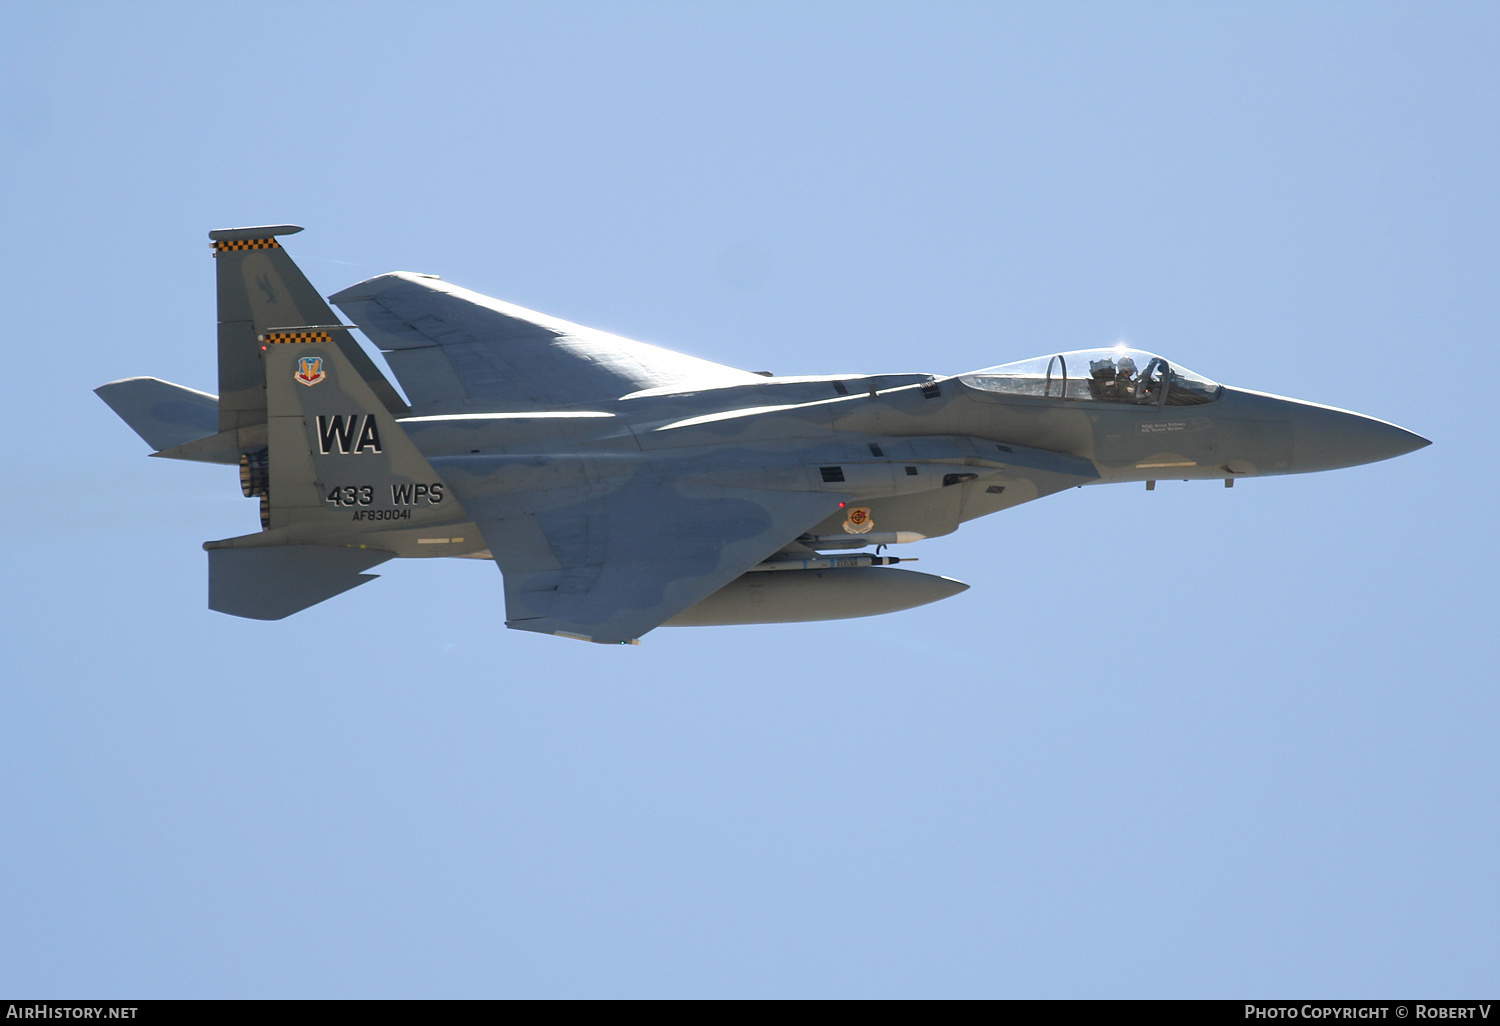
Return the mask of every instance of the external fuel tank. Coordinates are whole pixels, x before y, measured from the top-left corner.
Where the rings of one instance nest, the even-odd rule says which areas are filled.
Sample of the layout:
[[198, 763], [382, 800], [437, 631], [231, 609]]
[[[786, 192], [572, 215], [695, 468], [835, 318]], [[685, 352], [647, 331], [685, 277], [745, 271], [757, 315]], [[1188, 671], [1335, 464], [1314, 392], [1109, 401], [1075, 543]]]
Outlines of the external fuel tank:
[[967, 590], [969, 585], [953, 579], [906, 570], [872, 566], [746, 574], [667, 622], [665, 626], [702, 626], [802, 622], [860, 617], [903, 610], [947, 598]]

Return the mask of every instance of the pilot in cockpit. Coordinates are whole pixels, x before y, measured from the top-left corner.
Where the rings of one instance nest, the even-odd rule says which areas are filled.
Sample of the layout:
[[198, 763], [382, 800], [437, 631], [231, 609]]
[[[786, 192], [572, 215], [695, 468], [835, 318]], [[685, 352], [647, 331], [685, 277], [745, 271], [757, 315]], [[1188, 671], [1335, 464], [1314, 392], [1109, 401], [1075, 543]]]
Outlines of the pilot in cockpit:
[[1090, 373], [1089, 387], [1091, 395], [1095, 400], [1142, 403], [1155, 401], [1161, 383], [1160, 360], [1153, 360], [1144, 374], [1140, 373], [1134, 360], [1129, 354], [1090, 361], [1089, 367]]
[[1114, 361], [1107, 357], [1102, 359], [1092, 360], [1089, 365], [1090, 373], [1089, 387], [1092, 398], [1096, 400], [1113, 400], [1118, 398], [1117, 372]]
[[1133, 359], [1129, 356], [1121, 356], [1116, 363], [1116, 374], [1115, 397], [1126, 401], [1133, 400], [1136, 396], [1139, 382], [1136, 376], [1137, 368]]

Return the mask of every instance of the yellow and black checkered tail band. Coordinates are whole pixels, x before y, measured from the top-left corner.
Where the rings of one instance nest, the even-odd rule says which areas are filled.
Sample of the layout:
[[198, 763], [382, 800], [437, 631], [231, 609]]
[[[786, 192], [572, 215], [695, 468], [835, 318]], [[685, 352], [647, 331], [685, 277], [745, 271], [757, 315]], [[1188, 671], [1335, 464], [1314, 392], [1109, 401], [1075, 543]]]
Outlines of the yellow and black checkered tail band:
[[267, 344], [310, 343], [327, 342], [332, 340], [331, 334], [323, 331], [308, 331], [306, 332], [289, 332], [269, 333], [261, 336], [261, 340]]
[[215, 252], [251, 250], [258, 249], [281, 248], [279, 242], [274, 238], [248, 239], [218, 240], [214, 242]]

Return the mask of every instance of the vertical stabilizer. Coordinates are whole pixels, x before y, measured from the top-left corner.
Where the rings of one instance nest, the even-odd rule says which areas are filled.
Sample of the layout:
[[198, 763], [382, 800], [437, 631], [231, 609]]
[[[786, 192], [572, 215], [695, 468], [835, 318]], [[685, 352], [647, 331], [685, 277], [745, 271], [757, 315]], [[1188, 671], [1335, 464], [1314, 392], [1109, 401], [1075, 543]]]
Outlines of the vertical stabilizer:
[[[299, 226], [281, 225], [215, 230], [210, 232], [216, 263], [218, 306], [219, 432], [237, 431], [266, 423], [266, 402], [259, 336], [279, 329], [330, 328], [341, 323], [276, 239], [302, 230]], [[334, 342], [388, 411], [404, 412], [407, 406], [346, 329], [335, 331]]]
[[327, 332], [266, 333], [257, 347], [264, 359], [268, 420], [268, 455], [264, 485], [265, 528], [272, 529], [302, 525], [325, 527], [338, 534], [451, 521], [465, 514], [449, 489]]

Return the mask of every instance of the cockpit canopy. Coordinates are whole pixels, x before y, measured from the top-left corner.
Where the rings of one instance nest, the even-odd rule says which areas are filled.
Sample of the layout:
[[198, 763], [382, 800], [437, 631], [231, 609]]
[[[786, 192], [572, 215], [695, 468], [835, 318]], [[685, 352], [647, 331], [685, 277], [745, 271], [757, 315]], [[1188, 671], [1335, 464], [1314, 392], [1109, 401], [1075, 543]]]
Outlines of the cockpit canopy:
[[975, 389], [1007, 394], [1141, 405], [1191, 406], [1209, 403], [1220, 397], [1221, 386], [1182, 367], [1170, 365], [1165, 359], [1144, 351], [1117, 347], [1069, 352], [984, 369], [960, 376], [961, 382]]

